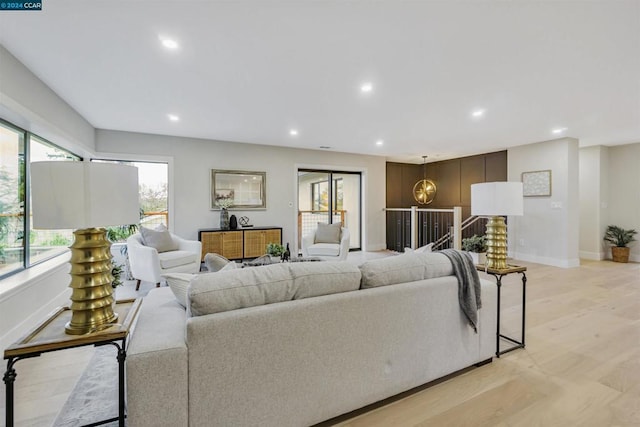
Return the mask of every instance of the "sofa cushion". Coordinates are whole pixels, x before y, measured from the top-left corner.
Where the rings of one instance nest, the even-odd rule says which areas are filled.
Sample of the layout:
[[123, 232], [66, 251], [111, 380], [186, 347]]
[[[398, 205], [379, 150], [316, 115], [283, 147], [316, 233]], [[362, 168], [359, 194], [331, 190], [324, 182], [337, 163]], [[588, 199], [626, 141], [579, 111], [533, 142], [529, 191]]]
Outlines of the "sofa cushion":
[[170, 273], [162, 275], [166, 280], [168, 285], [179, 303], [186, 308], [187, 304], [187, 290], [191, 280], [195, 274], [187, 273]]
[[201, 274], [194, 277], [188, 290], [188, 302], [191, 315], [196, 316], [273, 303], [355, 290], [359, 289], [361, 273], [358, 267], [347, 263], [319, 262], [317, 263], [284, 263], [222, 272]]
[[320, 223], [320, 221], [317, 225], [317, 229], [315, 233], [314, 243], [334, 243], [332, 244], [340, 243], [341, 231], [341, 222], [330, 224]]
[[215, 272], [221, 269], [230, 262], [227, 258], [223, 256], [216, 253], [206, 253], [203, 259], [205, 266], [209, 272]]
[[153, 247], [160, 253], [170, 251], [178, 250], [178, 243], [174, 241], [169, 231], [165, 229], [163, 230], [154, 230], [141, 226], [139, 228], [142, 239], [145, 246]]
[[360, 267], [362, 274], [362, 281], [361, 288], [367, 288], [390, 285], [452, 275], [453, 273], [453, 268], [448, 258], [442, 254], [438, 253], [416, 253], [412, 253], [365, 262]]
[[309, 256], [339, 256], [340, 252], [340, 246], [335, 243], [315, 243], [317, 244], [310, 245], [307, 249]]
[[194, 262], [194, 252], [184, 251], [175, 250], [173, 251], [163, 252], [158, 254], [160, 265], [162, 269], [168, 269], [173, 268]]

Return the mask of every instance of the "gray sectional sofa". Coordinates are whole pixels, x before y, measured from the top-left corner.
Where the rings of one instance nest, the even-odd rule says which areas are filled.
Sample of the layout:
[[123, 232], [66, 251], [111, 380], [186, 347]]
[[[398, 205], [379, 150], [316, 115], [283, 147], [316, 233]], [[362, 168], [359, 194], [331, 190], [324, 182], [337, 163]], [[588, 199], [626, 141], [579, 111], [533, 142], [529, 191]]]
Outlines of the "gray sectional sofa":
[[448, 259], [441, 253], [402, 255], [368, 262], [359, 267], [343, 262], [283, 264], [174, 278], [170, 283], [183, 279], [188, 286], [171, 286], [152, 290], [144, 299], [128, 350], [127, 375], [128, 426], [307, 426], [341, 415], [491, 358], [495, 352], [496, 329], [496, 289], [493, 283], [481, 280], [482, 303], [477, 334], [470, 327], [460, 309], [458, 301], [458, 283]]

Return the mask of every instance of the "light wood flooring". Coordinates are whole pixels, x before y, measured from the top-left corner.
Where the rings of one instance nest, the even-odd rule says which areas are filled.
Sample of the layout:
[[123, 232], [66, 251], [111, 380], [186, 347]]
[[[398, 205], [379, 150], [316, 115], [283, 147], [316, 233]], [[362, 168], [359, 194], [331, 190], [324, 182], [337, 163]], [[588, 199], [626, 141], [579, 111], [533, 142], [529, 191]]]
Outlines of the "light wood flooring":
[[[469, 371], [380, 407], [337, 423], [342, 427], [382, 426], [640, 426], [640, 263], [621, 264], [609, 262], [583, 261], [579, 268], [565, 269], [518, 262], [528, 267], [526, 349], [513, 351], [487, 365]], [[48, 354], [38, 358], [17, 362], [16, 417], [18, 426], [50, 426], [91, 356], [93, 349], [83, 348]], [[520, 332], [520, 275], [510, 275], [503, 279], [503, 304], [502, 319], [503, 333], [518, 337]], [[4, 421], [4, 387], [0, 392], [0, 415]]]

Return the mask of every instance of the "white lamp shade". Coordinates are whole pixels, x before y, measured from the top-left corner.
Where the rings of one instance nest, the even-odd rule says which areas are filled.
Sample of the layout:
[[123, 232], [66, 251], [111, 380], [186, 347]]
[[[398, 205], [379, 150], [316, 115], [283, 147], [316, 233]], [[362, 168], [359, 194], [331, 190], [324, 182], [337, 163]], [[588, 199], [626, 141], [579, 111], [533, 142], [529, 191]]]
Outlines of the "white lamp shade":
[[523, 215], [523, 188], [521, 182], [492, 182], [488, 183], [471, 184], [471, 211], [472, 215], [487, 216], [501, 216], [514, 215], [519, 216]]
[[31, 184], [33, 227], [37, 229], [79, 229], [134, 224], [139, 223], [138, 178], [138, 172], [136, 167], [120, 164], [61, 161], [48, 161], [31, 163]]

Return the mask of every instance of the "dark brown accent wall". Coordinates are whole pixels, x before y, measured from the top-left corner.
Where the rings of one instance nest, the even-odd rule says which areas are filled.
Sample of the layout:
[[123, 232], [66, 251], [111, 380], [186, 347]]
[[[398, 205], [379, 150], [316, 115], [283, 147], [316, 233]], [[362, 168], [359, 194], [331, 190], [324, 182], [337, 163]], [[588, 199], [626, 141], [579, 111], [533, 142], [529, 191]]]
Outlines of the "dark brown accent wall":
[[[471, 213], [470, 205], [471, 201], [470, 186], [474, 183], [500, 181], [507, 181], [507, 151], [491, 153], [443, 161], [426, 164], [426, 178], [435, 182], [437, 191], [434, 201], [428, 205], [418, 206], [425, 208], [450, 208], [456, 206], [462, 206], [462, 219], [467, 218]], [[407, 208], [418, 203], [413, 198], [413, 185], [424, 176], [423, 165], [386, 162], [386, 208]], [[410, 239], [410, 215], [397, 212], [387, 212], [387, 245], [389, 249], [400, 251], [407, 246]]]
[[[450, 208], [454, 206], [463, 206], [463, 218], [470, 216], [470, 184], [481, 182], [507, 181], [507, 151], [491, 153], [431, 163], [426, 164], [426, 177], [435, 182], [437, 189], [436, 197], [430, 205], [420, 207], [439, 208]], [[423, 165], [396, 163], [388, 162], [386, 166], [386, 207], [391, 208], [406, 208], [416, 204], [412, 194], [413, 185], [419, 180], [423, 178]]]

